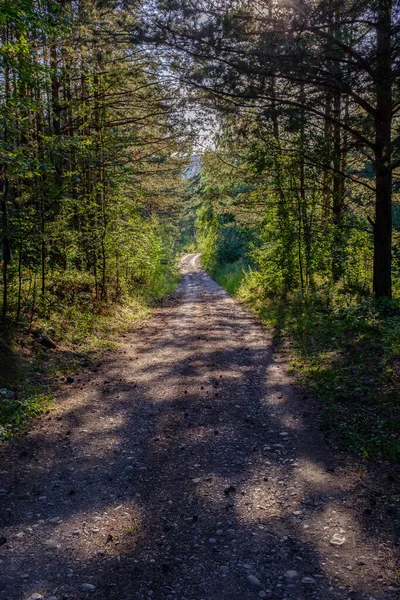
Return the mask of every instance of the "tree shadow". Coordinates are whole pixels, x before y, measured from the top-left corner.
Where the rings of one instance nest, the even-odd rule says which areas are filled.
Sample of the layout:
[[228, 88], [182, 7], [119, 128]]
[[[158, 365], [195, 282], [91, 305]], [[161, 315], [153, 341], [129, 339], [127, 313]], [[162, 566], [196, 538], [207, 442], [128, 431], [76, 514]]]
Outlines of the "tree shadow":
[[[373, 593], [376, 598], [395, 598], [395, 593], [375, 582], [390, 551], [374, 565], [372, 561], [376, 539], [351, 512], [353, 481], [343, 482], [334, 469], [317, 422], [304, 415], [302, 396], [275, 359], [268, 335], [252, 316], [236, 304], [202, 272], [185, 276], [175, 306], [161, 310], [146, 328], [128, 338], [120, 352], [111, 355], [93, 379], [73, 386], [54, 414], [41, 418], [26, 439], [14, 440], [4, 448], [0, 466], [2, 495], [1, 517], [3, 544], [0, 549], [0, 599], [25, 600], [35, 593], [62, 598], [189, 600], [248, 600], [256, 598], [288, 599], [363, 598]], [[346, 543], [332, 551], [331, 538], [345, 526]], [[354, 549], [367, 556], [369, 575], [365, 578], [362, 565], [355, 565]], [[81, 590], [82, 583], [96, 586], [92, 591]]]

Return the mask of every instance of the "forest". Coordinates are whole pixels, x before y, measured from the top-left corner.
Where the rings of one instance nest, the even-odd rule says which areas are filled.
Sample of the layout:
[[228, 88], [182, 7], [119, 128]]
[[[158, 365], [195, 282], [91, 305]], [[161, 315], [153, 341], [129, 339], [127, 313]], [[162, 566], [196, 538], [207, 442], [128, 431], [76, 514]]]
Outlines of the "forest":
[[399, 600], [400, 584], [400, 0], [0, 0], [0, 600], [341, 600]]
[[[297, 340], [299, 369], [319, 387], [327, 369], [335, 382], [341, 371], [345, 397], [365, 396], [371, 377], [385, 399], [371, 411], [371, 423], [389, 403], [391, 418], [398, 380], [400, 265], [400, 30], [398, 2], [391, 0], [312, 0], [298, 3], [276, 0], [214, 2], [110, 0], [5, 0], [0, 7], [1, 207], [1, 302], [3, 355], [26, 340], [26, 334], [64, 338], [72, 345], [81, 344], [102, 319], [111, 323], [120, 308], [136, 311], [171, 292], [177, 284], [176, 259], [188, 248], [202, 253], [202, 265], [225, 287], [269, 323]], [[346, 375], [342, 372], [343, 361], [356, 354], [359, 362]]]

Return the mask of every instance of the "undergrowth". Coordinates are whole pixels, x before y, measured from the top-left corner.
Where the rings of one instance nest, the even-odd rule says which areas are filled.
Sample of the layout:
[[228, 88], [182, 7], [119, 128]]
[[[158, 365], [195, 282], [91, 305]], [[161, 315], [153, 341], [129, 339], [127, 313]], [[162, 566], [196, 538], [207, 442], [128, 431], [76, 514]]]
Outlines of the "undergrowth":
[[216, 268], [212, 274], [221, 285], [238, 298], [246, 303], [268, 325], [274, 328], [277, 342], [284, 338], [291, 341], [291, 366], [300, 383], [318, 402], [321, 409], [324, 429], [336, 438], [342, 447], [368, 458], [381, 458], [393, 461], [400, 461], [400, 304], [395, 301], [376, 301], [369, 297], [361, 298], [338, 289], [322, 289], [310, 294], [293, 294], [281, 297], [266, 294], [258, 273], [244, 268], [241, 262]]
[[[167, 269], [151, 282], [138, 285], [134, 292], [122, 294], [116, 301], [97, 301], [88, 291], [84, 281], [64, 281], [64, 286], [55, 281], [47, 298], [46, 309], [37, 313], [32, 321], [27, 318], [18, 325], [10, 320], [0, 332], [0, 444], [18, 431], [23, 431], [30, 419], [50, 409], [58, 387], [67, 384], [69, 379], [83, 369], [88, 367], [104, 353], [116, 347], [118, 338], [131, 328], [138, 321], [148, 316], [156, 303], [173, 291], [179, 280], [177, 272], [171, 269]], [[48, 335], [57, 344], [57, 348], [49, 350], [42, 346], [31, 334], [38, 330]]]

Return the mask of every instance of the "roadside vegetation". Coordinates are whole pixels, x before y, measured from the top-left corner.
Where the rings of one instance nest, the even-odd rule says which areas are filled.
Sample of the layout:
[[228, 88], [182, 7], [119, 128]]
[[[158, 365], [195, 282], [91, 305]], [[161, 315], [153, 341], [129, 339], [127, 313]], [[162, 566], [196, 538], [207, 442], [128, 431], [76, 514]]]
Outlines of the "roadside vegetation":
[[16, 1], [4, 1], [0, 8], [0, 241], [0, 441], [49, 404], [55, 388], [105, 350], [112, 348], [119, 334], [148, 313], [152, 305], [171, 291], [177, 282], [176, 263], [179, 236], [176, 214], [184, 186], [182, 175], [191, 149], [171, 110], [178, 97], [171, 91], [168, 107], [163, 99], [168, 89], [161, 87], [152, 57], [134, 50], [128, 41], [115, 42], [114, 30], [132, 27], [136, 12], [117, 3]]
[[[3, 328], [0, 340], [0, 443], [18, 431], [23, 431], [31, 418], [51, 409], [58, 390], [74, 381], [82, 372], [96, 364], [104, 353], [116, 348], [121, 337], [151, 314], [152, 308], [175, 288], [179, 280], [175, 262], [168, 265], [161, 265], [154, 278], [145, 282], [135, 290], [107, 303], [97, 301], [93, 295], [83, 292], [76, 279], [64, 283], [64, 293], [74, 294], [69, 301], [56, 306], [50, 315], [43, 316], [37, 311], [31, 323], [21, 321], [18, 326], [11, 323], [8, 329]], [[55, 348], [50, 348], [43, 345], [42, 335], [54, 342]]]
[[[202, 173], [197, 178], [197, 192], [193, 197], [193, 206], [198, 207], [195, 223], [198, 251], [202, 252], [203, 265], [219, 283], [235, 297], [246, 303], [267, 325], [273, 328], [277, 347], [288, 352], [291, 367], [303, 389], [314, 398], [321, 413], [322, 427], [333, 443], [368, 459], [400, 460], [400, 302], [398, 296], [399, 282], [395, 263], [393, 271], [394, 298], [375, 299], [372, 295], [372, 246], [367, 220], [349, 208], [345, 218], [350, 226], [342, 232], [340, 272], [335, 274], [335, 239], [317, 204], [313, 211], [312, 227], [309, 233], [313, 250], [307, 255], [308, 240], [296, 218], [296, 210], [288, 196], [287, 207], [273, 201], [273, 187], [266, 188], [262, 208], [254, 206], [254, 199], [261, 196], [260, 184], [253, 183], [256, 177], [249, 158], [231, 144], [229, 152], [236, 168], [230, 169], [211, 151], [205, 158]], [[279, 213], [285, 208], [284, 219]]]
[[322, 406], [324, 425], [349, 448], [368, 457], [399, 458], [400, 204], [400, 171], [399, 0], [354, 1], [308, 0], [299, 4], [274, 1], [214, 2], [107, 0], [20, 1], [6, 0], [0, 5], [0, 360], [0, 419], [7, 430], [32, 412], [44, 381], [44, 398], [57, 378], [64, 377], [69, 367], [44, 368], [49, 356], [73, 356], [84, 365], [88, 354], [110, 346], [115, 335], [176, 284], [175, 264], [179, 248], [199, 248], [204, 265], [232, 294], [242, 299], [292, 343], [293, 369]]
[[293, 343], [293, 368], [321, 405], [325, 424], [346, 446], [366, 456], [399, 459], [399, 372], [400, 172], [399, 1], [307, 0], [300, 3], [253, 1], [197, 4], [181, 0], [156, 3], [150, 19], [143, 17], [149, 40], [167, 46], [166, 60], [204, 108], [216, 115], [217, 135], [203, 157], [202, 169], [192, 206], [197, 207], [196, 234], [205, 267], [230, 291], [247, 303]]

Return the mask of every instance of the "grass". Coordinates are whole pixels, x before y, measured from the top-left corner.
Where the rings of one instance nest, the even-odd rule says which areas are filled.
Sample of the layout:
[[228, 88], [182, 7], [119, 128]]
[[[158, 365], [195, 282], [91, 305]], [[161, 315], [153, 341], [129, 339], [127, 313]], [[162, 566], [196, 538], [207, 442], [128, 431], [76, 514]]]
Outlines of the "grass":
[[242, 260], [223, 266], [219, 265], [213, 269], [212, 274], [215, 280], [231, 294], [236, 295], [246, 275], [245, 266]]
[[318, 401], [321, 410], [323, 427], [343, 448], [368, 458], [380, 458], [396, 462], [400, 460], [400, 307], [398, 302], [377, 302], [370, 298], [360, 299], [336, 290], [310, 295], [295, 294], [280, 298], [267, 296], [255, 273], [244, 271], [243, 266], [236, 263], [225, 267], [219, 267], [213, 274], [217, 281], [235, 296], [245, 302], [268, 325], [274, 327], [277, 341], [284, 339], [290, 342], [291, 367], [302, 387]]
[[75, 375], [92, 364], [101, 357], [103, 353], [118, 347], [118, 338], [150, 314], [153, 306], [174, 290], [179, 280], [177, 273], [166, 270], [160, 274], [152, 284], [144, 284], [136, 288], [134, 296], [125, 294], [118, 302], [102, 303], [97, 302], [85, 292], [80, 295], [77, 281], [73, 282], [74, 290], [67, 293], [56, 285], [53, 301], [46, 317], [37, 315], [30, 329], [40, 329], [51, 337], [57, 344], [56, 350], [47, 350], [34, 340], [28, 331], [29, 325], [23, 323], [17, 327], [11, 321], [0, 333], [0, 394], [2, 388], [14, 392], [14, 398], [0, 398], [0, 444], [18, 432], [23, 432], [33, 417], [50, 410], [59, 386], [64, 384], [66, 377]]

